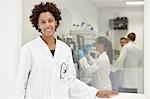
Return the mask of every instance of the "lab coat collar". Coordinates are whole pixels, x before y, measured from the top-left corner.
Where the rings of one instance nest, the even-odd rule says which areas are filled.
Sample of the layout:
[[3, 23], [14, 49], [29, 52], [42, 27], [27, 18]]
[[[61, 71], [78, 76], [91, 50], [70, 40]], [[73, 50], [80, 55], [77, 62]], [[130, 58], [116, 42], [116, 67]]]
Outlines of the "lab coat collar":
[[128, 44], [134, 44], [134, 42], [130, 41], [129, 40]]
[[98, 55], [98, 58], [101, 57], [105, 56], [107, 54], [106, 51], [103, 52]]
[[130, 41], [125, 45], [131, 45], [136, 44], [134, 42]]
[[42, 39], [39, 35], [37, 38], [37, 43], [39, 47], [41, 47], [45, 48], [45, 49], [48, 53], [50, 51], [47, 45]]
[[106, 55], [107, 54], [105, 50], [104, 52], [101, 53], [100, 56]]
[[57, 38], [56, 40], [56, 44], [54, 57], [53, 56], [50, 51], [50, 50], [47, 45], [42, 39], [39, 35], [37, 38], [37, 43], [39, 47], [44, 48], [44, 50], [52, 57], [50, 58], [57, 58], [59, 54], [60, 51], [62, 51], [61, 47], [60, 42]]

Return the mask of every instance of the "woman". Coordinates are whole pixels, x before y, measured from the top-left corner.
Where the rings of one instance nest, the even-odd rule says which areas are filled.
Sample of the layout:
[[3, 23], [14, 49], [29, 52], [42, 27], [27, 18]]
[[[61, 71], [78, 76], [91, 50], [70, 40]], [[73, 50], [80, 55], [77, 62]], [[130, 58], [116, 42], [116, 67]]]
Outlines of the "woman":
[[30, 20], [33, 26], [37, 30], [42, 33], [38, 37], [30, 42], [23, 46], [21, 54], [19, 67], [17, 81], [17, 98], [22, 99], [94, 99], [95, 95], [99, 97], [109, 97], [116, 94], [116, 92], [110, 91], [98, 91], [96, 88], [90, 87], [75, 78], [75, 71], [72, 58], [71, 51], [71, 50], [68, 45], [54, 37], [55, 32], [59, 25], [59, 21], [61, 20], [60, 11], [55, 4], [49, 2], [43, 3], [42, 2], [39, 4], [34, 6], [33, 10], [32, 8], [32, 13], [30, 17]]
[[91, 73], [92, 75], [92, 80], [91, 85], [101, 90], [112, 90], [111, 82], [109, 76], [110, 72], [111, 64], [113, 60], [112, 46], [110, 41], [107, 38], [103, 37], [98, 37], [96, 43], [95, 42], [96, 48], [96, 49], [98, 56], [96, 59], [93, 59], [88, 53], [88, 56], [87, 57], [83, 57], [80, 61], [80, 63], [85, 72]]

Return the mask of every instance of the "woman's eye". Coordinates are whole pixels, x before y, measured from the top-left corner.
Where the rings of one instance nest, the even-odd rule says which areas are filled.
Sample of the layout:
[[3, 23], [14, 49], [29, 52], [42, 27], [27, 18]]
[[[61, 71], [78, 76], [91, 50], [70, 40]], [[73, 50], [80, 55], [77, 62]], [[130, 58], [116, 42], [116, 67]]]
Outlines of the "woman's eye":
[[41, 24], [45, 24], [45, 21], [41, 21]]
[[49, 20], [50, 23], [54, 21], [53, 20]]

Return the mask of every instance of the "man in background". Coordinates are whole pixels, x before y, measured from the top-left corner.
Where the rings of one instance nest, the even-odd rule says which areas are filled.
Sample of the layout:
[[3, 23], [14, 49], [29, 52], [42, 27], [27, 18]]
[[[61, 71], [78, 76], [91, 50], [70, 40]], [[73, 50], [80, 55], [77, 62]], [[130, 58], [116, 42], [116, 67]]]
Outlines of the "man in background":
[[[122, 69], [120, 69], [116, 71], [114, 72], [115, 73], [111, 72], [110, 77], [112, 84], [113, 91], [114, 90], [119, 91], [119, 90], [122, 86], [122, 73], [123, 73]], [[119, 41], [120, 43], [121, 49], [122, 49], [123, 46], [128, 43], [127, 38], [123, 37], [121, 37]], [[120, 50], [120, 51], [121, 51], [121, 50]]]
[[129, 33], [127, 37], [128, 43], [122, 47], [119, 58], [117, 60], [114, 64], [113, 67], [116, 67], [113, 69], [113, 73], [114, 72], [118, 70], [122, 70], [122, 86], [123, 87], [119, 88], [119, 91], [123, 92], [132, 93], [139, 93], [143, 92], [143, 87], [140, 86], [143, 86], [142, 73], [138, 71], [143, 68], [143, 52], [141, 48], [137, 45], [134, 42], [136, 38], [136, 34], [132, 32], [133, 33]]
[[127, 44], [128, 43], [127, 38], [123, 37], [120, 38], [120, 44], [122, 48], [125, 44]]

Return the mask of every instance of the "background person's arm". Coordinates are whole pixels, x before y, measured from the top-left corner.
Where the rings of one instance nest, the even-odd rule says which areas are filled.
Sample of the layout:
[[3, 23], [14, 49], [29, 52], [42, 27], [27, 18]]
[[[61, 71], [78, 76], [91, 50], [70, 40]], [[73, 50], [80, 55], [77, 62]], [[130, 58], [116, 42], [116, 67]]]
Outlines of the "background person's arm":
[[[80, 58], [80, 65], [83, 69], [85, 72], [89, 73], [93, 73], [97, 71], [103, 67], [107, 66], [105, 59], [99, 58], [96, 62], [89, 54], [88, 57], [90, 59], [87, 60], [84, 56], [81, 60]], [[89, 64], [90, 61], [91, 64]]]

